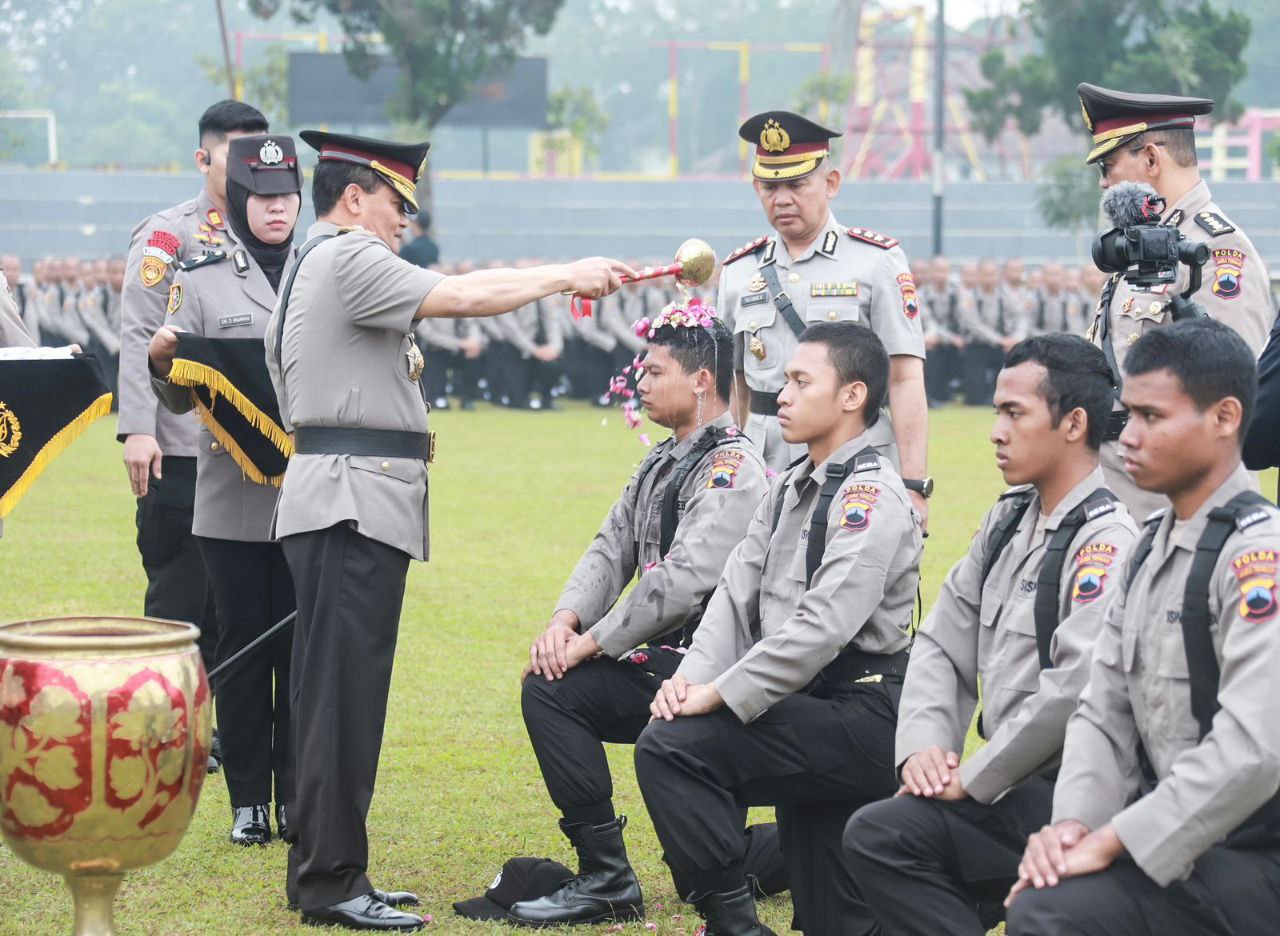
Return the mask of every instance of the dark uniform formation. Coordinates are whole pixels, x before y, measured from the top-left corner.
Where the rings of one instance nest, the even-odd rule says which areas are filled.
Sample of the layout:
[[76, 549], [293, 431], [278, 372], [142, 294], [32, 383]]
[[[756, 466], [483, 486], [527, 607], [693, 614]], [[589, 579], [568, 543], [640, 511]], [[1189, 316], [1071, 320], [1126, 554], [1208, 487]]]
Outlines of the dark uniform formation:
[[[642, 919], [642, 885], [629, 861], [603, 744], [633, 743], [638, 781], [678, 892], [706, 922], [706, 936], [763, 936], [755, 898], [791, 888], [795, 928], [810, 934], [981, 933], [1006, 918], [1009, 934], [1266, 932], [1279, 909], [1280, 720], [1273, 713], [1280, 517], [1240, 462], [1257, 390], [1253, 366], [1275, 314], [1254, 246], [1214, 204], [1195, 168], [1192, 123], [1212, 102], [1080, 87], [1103, 185], [1145, 181], [1166, 201], [1161, 221], [1210, 249], [1198, 300], [1209, 317], [1174, 323], [1174, 298], [1191, 280], [1151, 289], [1097, 276], [1096, 307], [1067, 268], [983, 261], [954, 280], [945, 257], [911, 265], [893, 237], [837, 222], [828, 206], [841, 181], [827, 157], [834, 132], [782, 110], [751, 117], [739, 132], [756, 149], [752, 181], [772, 231], [725, 259], [714, 312], [619, 280], [629, 267], [601, 257], [568, 264], [442, 270], [430, 249], [397, 256], [428, 147], [313, 131], [301, 135], [319, 154], [311, 193], [318, 220], [295, 249], [298, 154], [250, 108], [226, 101], [204, 115], [198, 161], [208, 178], [201, 196], [149, 219], [136, 230], [120, 297], [120, 433], [135, 494], [149, 614], [197, 621], [210, 636], [207, 664], [225, 659], [296, 607], [297, 626], [216, 683], [236, 842], [266, 842], [276, 829], [290, 844], [285, 894], [305, 923], [381, 931], [420, 930], [415, 895], [372, 886], [365, 824], [375, 783], [408, 562], [428, 558], [429, 408], [445, 399], [551, 409], [564, 381], [595, 398], [639, 356], [630, 384], [654, 421], [673, 430], [639, 465], [568, 581], [524, 674], [521, 704], [533, 751], [579, 867], [514, 858], [483, 898], [456, 904], [459, 914], [532, 926]], [[992, 506], [917, 633], [915, 615], [928, 502], [926, 406], [956, 394], [997, 408], [991, 440], [1010, 490]], [[279, 488], [245, 470], [171, 366], [183, 334], [256, 341], [293, 452]], [[28, 315], [6, 288], [0, 299], [0, 346], [100, 342], [90, 307]], [[591, 319], [568, 316], [560, 292], [604, 299]], [[744, 828], [749, 806], [774, 806], [778, 824]], [[963, 757], [973, 717], [984, 744]]]

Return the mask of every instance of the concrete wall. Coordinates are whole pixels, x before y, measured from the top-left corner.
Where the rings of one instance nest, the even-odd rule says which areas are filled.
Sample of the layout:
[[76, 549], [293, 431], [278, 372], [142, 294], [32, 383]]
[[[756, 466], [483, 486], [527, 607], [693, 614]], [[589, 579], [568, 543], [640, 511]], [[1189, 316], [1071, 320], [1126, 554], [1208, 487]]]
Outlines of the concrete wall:
[[[749, 183], [728, 181], [622, 182], [583, 180], [445, 180], [434, 183], [435, 217], [445, 259], [559, 258], [595, 254], [648, 259], [667, 259], [683, 239], [697, 236], [709, 241], [721, 256], [767, 230]], [[151, 212], [193, 196], [202, 184], [198, 173], [171, 175], [78, 172], [58, 173], [0, 170], [0, 253], [16, 253], [27, 259], [47, 254], [100, 256], [126, 252], [132, 227]], [[1022, 183], [958, 183], [947, 188], [945, 250], [955, 258], [1020, 255], [1032, 259], [1087, 257], [1088, 243], [1044, 227], [1035, 210], [1035, 185]], [[844, 185], [834, 209], [842, 223], [868, 227], [900, 238], [909, 255], [926, 255], [930, 249], [931, 201], [927, 183], [853, 183]], [[1280, 255], [1280, 183], [1229, 182], [1213, 186], [1219, 205], [1251, 238], [1274, 267]], [[312, 217], [304, 206], [304, 224]]]

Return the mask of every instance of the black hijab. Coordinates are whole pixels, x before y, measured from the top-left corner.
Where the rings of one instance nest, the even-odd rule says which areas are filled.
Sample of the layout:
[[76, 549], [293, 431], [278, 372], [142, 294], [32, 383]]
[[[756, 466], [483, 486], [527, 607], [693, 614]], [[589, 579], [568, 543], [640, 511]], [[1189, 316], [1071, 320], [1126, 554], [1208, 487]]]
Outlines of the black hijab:
[[245, 248], [265, 274], [273, 290], [278, 293], [284, 267], [293, 248], [293, 239], [296, 223], [285, 240], [278, 244], [266, 244], [253, 234], [247, 218], [247, 202], [250, 192], [244, 186], [228, 177], [226, 196], [228, 220], [238, 242]]

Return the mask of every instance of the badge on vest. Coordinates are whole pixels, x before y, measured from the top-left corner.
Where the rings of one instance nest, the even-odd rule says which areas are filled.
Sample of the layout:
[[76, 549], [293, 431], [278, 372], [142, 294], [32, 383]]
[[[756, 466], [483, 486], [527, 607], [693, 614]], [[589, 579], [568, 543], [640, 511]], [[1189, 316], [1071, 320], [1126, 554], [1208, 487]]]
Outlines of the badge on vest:
[[409, 379], [416, 382], [420, 379], [425, 367], [425, 359], [415, 342], [410, 338], [410, 342], [408, 350], [406, 351], [407, 365], [407, 375]]
[[228, 328], [252, 324], [254, 321], [254, 313], [245, 313], [237, 315], [219, 317], [217, 323], [219, 328]]
[[763, 292], [749, 293], [743, 296], [740, 300], [741, 306], [748, 306], [757, 304], [766, 303], [769, 299], [768, 294]]

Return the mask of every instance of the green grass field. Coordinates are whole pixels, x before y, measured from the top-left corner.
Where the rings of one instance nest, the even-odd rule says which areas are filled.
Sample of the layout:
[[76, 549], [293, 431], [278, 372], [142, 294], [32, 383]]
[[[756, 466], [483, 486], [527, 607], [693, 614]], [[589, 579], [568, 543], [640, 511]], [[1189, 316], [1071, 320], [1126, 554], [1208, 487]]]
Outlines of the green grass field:
[[[429, 932], [473, 934], [507, 932], [506, 926], [464, 922], [453, 913], [451, 902], [483, 892], [506, 857], [543, 854], [573, 865], [528, 744], [519, 710], [518, 677], [533, 635], [544, 625], [568, 573], [644, 450], [617, 413], [575, 407], [556, 413], [512, 413], [483, 406], [476, 412], [433, 415], [440, 438], [439, 458], [431, 473], [433, 558], [410, 569], [378, 787], [370, 817], [371, 876], [377, 886], [415, 890], [434, 919]], [[0, 545], [0, 621], [65, 614], [140, 614], [144, 579], [134, 543], [133, 503], [114, 437], [114, 418], [100, 421], [44, 474], [7, 521]], [[284, 907], [285, 845], [246, 850], [227, 842], [229, 807], [223, 779], [210, 777], [189, 833], [175, 854], [157, 866], [128, 875], [116, 905], [121, 934], [265, 934], [294, 932], [299, 920]], [[1002, 488], [987, 439], [991, 416], [986, 410], [949, 408], [931, 414], [931, 468], [937, 482], [923, 569], [924, 605], [930, 604], [947, 569], [965, 549], [982, 513]], [[611, 749], [619, 810], [629, 815], [628, 846], [644, 887], [650, 921], [663, 933], [691, 933], [698, 919], [677, 901], [633, 777], [630, 747]], [[6, 849], [0, 849], [0, 933], [63, 933], [70, 929], [70, 899], [60, 879], [22, 864]], [[763, 904], [762, 917], [779, 932], [790, 922], [790, 903], [776, 898]]]

